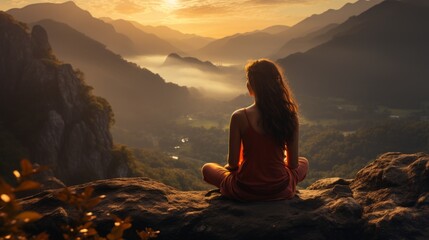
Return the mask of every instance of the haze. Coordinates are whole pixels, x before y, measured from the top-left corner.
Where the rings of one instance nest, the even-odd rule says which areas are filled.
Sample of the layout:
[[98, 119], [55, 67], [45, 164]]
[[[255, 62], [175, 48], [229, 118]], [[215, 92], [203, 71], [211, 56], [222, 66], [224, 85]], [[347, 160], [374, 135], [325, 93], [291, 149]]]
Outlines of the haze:
[[240, 66], [228, 65], [232, 70], [226, 72], [224, 71], [216, 73], [182, 65], [178, 66], [165, 65], [163, 64], [166, 58], [164, 55], [141, 55], [143, 56], [127, 57], [126, 59], [159, 74], [168, 82], [172, 82], [184, 86], [195, 88], [200, 93], [207, 97], [228, 100], [233, 98], [241, 94], [246, 93], [244, 67]]
[[[109, 17], [115, 19], [123, 19], [136, 21], [146, 25], [165, 25], [186, 33], [192, 33], [204, 36], [217, 38], [241, 32], [246, 32], [264, 28], [274, 25], [293, 25], [303, 19], [313, 14], [318, 14], [330, 9], [337, 9], [349, 2], [356, 2], [356, 0], [247, 0], [229, 1], [223, 0], [219, 1], [209, 0], [152, 0], [146, 1], [124, 0], [115, 1], [99, 0], [93, 0], [89, 1], [81, 0], [74, 0], [76, 4], [89, 11], [96, 17]], [[30, 4], [45, 2], [61, 3], [65, 0], [52, 0], [48, 1], [30, 0], [10, 0], [6, 1], [2, 0], [0, 3], [0, 10], [7, 10], [13, 8], [20, 8]]]

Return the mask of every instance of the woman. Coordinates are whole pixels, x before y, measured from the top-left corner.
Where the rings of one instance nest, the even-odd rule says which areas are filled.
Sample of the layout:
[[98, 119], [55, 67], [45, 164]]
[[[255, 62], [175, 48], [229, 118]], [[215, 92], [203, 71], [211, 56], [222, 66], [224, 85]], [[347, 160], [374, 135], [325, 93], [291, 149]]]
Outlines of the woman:
[[261, 59], [246, 64], [247, 86], [250, 96], [254, 97], [254, 102], [251, 106], [237, 110], [231, 115], [230, 128], [228, 164], [223, 167], [215, 163], [207, 163], [202, 168], [203, 179], [207, 182], [220, 188], [221, 194], [227, 197], [244, 201], [256, 201], [290, 199], [295, 195], [296, 184], [304, 179], [308, 170], [308, 160], [302, 157], [298, 157], [298, 148], [299, 128], [296, 103], [288, 86], [277, 65], [268, 59]]

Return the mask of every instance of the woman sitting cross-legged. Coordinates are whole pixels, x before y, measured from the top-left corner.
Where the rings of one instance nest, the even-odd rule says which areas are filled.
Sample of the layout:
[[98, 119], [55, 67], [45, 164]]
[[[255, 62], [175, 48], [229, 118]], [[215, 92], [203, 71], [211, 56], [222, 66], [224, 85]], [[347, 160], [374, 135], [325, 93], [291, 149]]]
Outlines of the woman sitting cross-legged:
[[228, 164], [223, 167], [215, 163], [207, 163], [202, 168], [203, 177], [206, 182], [220, 188], [221, 194], [229, 198], [245, 201], [260, 201], [289, 199], [294, 196], [297, 183], [304, 179], [308, 170], [308, 159], [298, 156], [298, 149], [299, 127], [296, 103], [288, 86], [278, 66], [270, 60], [262, 59], [246, 64], [247, 86], [249, 93], [254, 99], [254, 104], [245, 108], [236, 110], [231, 116], [230, 126]]

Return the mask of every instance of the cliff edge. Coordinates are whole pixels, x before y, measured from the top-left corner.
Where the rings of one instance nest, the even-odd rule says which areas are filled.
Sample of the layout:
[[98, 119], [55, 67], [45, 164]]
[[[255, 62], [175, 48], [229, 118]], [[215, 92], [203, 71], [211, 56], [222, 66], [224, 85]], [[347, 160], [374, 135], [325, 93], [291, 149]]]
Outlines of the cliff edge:
[[[9, 15], [0, 11], [0, 137], [7, 144], [16, 143], [5, 151], [7, 161], [1, 160], [0, 167], [1, 173], [10, 172], [19, 164], [18, 158], [27, 157], [33, 162], [50, 167], [56, 176], [67, 184], [73, 184], [111, 177], [123, 177], [128, 176], [130, 171], [126, 163], [113, 158], [113, 143], [109, 128], [113, 121], [113, 115], [110, 105], [105, 99], [95, 96], [91, 93], [92, 88], [85, 84], [82, 73], [73, 69], [72, 65], [63, 63], [53, 55], [46, 31], [40, 26], [36, 25], [30, 31], [26, 25], [15, 20]], [[107, 169], [116, 169], [109, 173]]]
[[[107, 214], [114, 214], [122, 217], [131, 216], [133, 220], [133, 229], [125, 232], [124, 239], [136, 239], [135, 230], [150, 227], [162, 231], [157, 239], [313, 239], [429, 239], [429, 156], [423, 153], [409, 154], [385, 153], [358, 172], [355, 179], [330, 178], [318, 180], [306, 189], [301, 189], [293, 199], [281, 201], [243, 203], [225, 199], [217, 191], [179, 191], [173, 188], [146, 178], [123, 178], [98, 181], [72, 187], [73, 190], [80, 190], [87, 186], [95, 187], [95, 195], [105, 194], [107, 197], [94, 210], [99, 233], [107, 233], [114, 223]], [[53, 196], [54, 189], [22, 200], [25, 208], [38, 210], [46, 215], [35, 224], [35, 231], [49, 231], [52, 237], [59, 233], [55, 223], [67, 221], [72, 211]]]

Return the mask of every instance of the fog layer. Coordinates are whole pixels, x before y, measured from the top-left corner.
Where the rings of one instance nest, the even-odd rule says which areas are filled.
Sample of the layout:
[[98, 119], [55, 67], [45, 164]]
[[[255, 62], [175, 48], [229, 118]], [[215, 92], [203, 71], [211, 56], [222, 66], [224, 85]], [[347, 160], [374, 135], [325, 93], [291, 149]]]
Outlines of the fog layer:
[[245, 93], [246, 89], [245, 84], [245, 78], [243, 66], [228, 65], [228, 70], [221, 69], [219, 72], [204, 71], [200, 69], [190, 66], [177, 65], [175, 66], [163, 65], [164, 62], [167, 56], [161, 55], [140, 55], [142, 56], [127, 57], [126, 60], [133, 62], [155, 73], [157, 73], [168, 82], [175, 83], [184, 86], [197, 89], [199, 93], [206, 97], [228, 100], [233, 98], [241, 94]]

